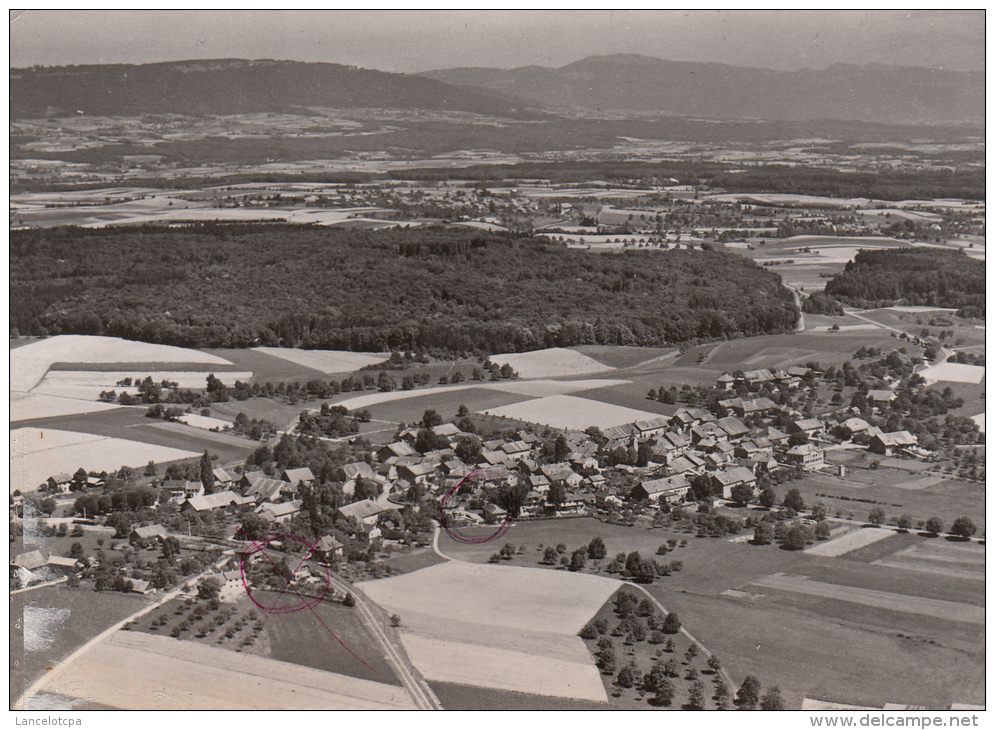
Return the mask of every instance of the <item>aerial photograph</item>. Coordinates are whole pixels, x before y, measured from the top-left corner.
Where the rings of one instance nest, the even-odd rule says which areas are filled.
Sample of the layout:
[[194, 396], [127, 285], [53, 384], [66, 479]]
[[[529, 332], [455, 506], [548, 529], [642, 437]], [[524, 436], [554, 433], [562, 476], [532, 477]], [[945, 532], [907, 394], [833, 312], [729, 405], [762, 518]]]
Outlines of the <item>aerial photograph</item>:
[[[104, 710], [796, 711], [795, 727], [886, 719], [977, 727], [986, 705], [985, 193], [985, 10], [9, 10], [9, 708], [23, 725]], [[690, 729], [695, 715], [666, 717]]]

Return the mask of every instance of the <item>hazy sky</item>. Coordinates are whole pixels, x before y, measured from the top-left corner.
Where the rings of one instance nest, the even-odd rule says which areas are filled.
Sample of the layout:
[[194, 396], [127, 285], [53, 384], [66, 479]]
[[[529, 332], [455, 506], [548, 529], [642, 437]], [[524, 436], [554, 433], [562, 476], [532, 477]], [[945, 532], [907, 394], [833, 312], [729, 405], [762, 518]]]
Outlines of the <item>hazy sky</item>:
[[526, 65], [561, 66], [590, 55], [638, 53], [671, 60], [706, 61], [780, 69], [821, 68], [837, 63], [879, 63], [967, 70], [984, 70], [984, 11], [665, 11], [651, 10], [629, 11], [416, 11], [377, 10], [369, 11], [186, 11], [182, 10], [120, 11], [29, 10], [10, 23], [11, 66], [149, 62], [201, 58], [265, 58], [334, 62], [390, 71], [413, 72], [456, 66], [490, 66], [508, 68]]

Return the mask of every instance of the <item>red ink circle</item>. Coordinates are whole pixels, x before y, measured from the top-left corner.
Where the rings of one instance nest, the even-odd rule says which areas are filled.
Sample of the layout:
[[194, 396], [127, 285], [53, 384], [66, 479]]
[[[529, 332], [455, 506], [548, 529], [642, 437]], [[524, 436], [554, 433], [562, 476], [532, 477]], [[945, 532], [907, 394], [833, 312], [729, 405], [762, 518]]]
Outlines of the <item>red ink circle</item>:
[[246, 594], [253, 603], [269, 615], [282, 614], [311, 609], [320, 604], [332, 586], [331, 574], [327, 565], [323, 566], [325, 573], [325, 582], [324, 589], [320, 595], [309, 600], [296, 589], [292, 588], [293, 592], [300, 599], [299, 603], [286, 606], [268, 606], [261, 603], [253, 596], [246, 572], [246, 559], [257, 553], [261, 553], [275, 566], [276, 564], [264, 549], [271, 543], [278, 540], [283, 541], [291, 540], [305, 546], [307, 550], [297, 567], [292, 572], [290, 576], [283, 576], [287, 582], [277, 597], [278, 602], [288, 588], [292, 587], [292, 581], [297, 572], [303, 566], [308, 555], [313, 551], [315, 546], [296, 536], [273, 533], [267, 533], [262, 541], [250, 541], [252, 549], [247, 552], [242, 550], [240, 557], [240, 571], [243, 584]]
[[470, 544], [482, 544], [498, 539], [509, 530], [513, 523], [512, 513], [517, 513], [517, 498], [512, 488], [506, 485], [500, 485], [500, 489], [507, 490], [510, 496], [509, 508], [504, 519], [493, 534], [480, 537], [469, 537], [459, 534], [457, 530], [447, 525], [447, 516], [445, 510], [447, 502], [452, 498], [465, 483], [478, 479], [492, 478], [490, 479], [505, 478], [502, 474], [484, 469], [471, 472], [466, 476], [440, 500], [440, 524], [447, 534], [457, 541]]

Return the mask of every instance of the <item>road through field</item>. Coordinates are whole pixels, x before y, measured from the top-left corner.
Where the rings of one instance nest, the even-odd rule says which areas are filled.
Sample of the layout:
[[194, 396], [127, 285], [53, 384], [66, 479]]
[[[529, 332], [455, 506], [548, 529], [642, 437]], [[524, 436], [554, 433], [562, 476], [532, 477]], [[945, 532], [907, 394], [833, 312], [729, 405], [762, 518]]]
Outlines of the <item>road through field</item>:
[[394, 666], [398, 676], [415, 705], [422, 710], [439, 710], [443, 709], [428, 686], [416, 677], [388, 637], [368, 604], [368, 599], [351, 585], [337, 577], [329, 574], [330, 581], [337, 590], [347, 594], [352, 594], [356, 601], [356, 606], [363, 615], [367, 624], [383, 647], [388, 658]]

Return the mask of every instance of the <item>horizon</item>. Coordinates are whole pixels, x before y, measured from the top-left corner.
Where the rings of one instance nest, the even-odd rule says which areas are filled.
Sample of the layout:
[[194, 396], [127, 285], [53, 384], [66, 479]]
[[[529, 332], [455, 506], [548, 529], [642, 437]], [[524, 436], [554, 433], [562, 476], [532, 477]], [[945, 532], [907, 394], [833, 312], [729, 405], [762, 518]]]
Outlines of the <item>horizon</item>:
[[[421, 75], [441, 71], [462, 68], [512, 71], [528, 68], [560, 69], [590, 59], [604, 59], [629, 56], [671, 63], [694, 64], [710, 64], [789, 73], [795, 71], [823, 71], [836, 67], [866, 68], [872, 66], [901, 69], [931, 70], [930, 66], [918, 66], [872, 61], [864, 63], [850, 63], [843, 61], [837, 61], [821, 68], [805, 67], [794, 69], [774, 69], [761, 66], [753, 66], [716, 61], [690, 61], [638, 53], [608, 53], [606, 54], [591, 54], [560, 65], [531, 64], [506, 68], [491, 66], [470, 65], [466, 66], [448, 66], [408, 72], [381, 69], [344, 62], [316, 60], [306, 61], [293, 58], [255, 57], [243, 56], [178, 58], [158, 61], [89, 63], [48, 65], [37, 64], [29, 66], [10, 66], [10, 71], [25, 71], [35, 68], [51, 69], [108, 66], [142, 66], [227, 61], [251, 63], [269, 62], [274, 63], [285, 63], [320, 64], [359, 68], [364, 70], [403, 75]], [[982, 73], [985, 71], [977, 71], [954, 69], [942, 69], [962, 73]]]
[[635, 55], [676, 62], [709, 63], [783, 71], [820, 70], [839, 64], [865, 66], [874, 63], [889, 66], [984, 72], [984, 11], [895, 11], [891, 10], [807, 11], [645, 11], [371, 10], [217, 11], [140, 10], [130, 11], [31, 10], [10, 12], [10, 69], [80, 65], [134, 65], [204, 60], [279, 60], [347, 65], [393, 73], [413, 74], [458, 67], [510, 69], [532, 66], [559, 68], [592, 56]]

